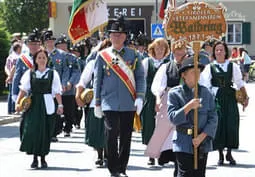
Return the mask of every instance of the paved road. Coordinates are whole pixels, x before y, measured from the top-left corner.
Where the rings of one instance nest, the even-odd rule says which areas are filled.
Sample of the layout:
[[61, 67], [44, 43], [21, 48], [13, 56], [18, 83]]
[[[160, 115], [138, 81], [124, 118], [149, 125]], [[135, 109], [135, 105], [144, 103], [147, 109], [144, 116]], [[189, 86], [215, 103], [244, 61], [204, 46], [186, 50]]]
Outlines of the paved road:
[[[65, 138], [61, 135], [58, 143], [52, 143], [50, 154], [46, 157], [49, 167], [47, 170], [30, 170], [30, 164], [33, 158], [19, 151], [19, 144], [18, 123], [11, 123], [4, 125], [0, 125], [0, 177], [54, 177], [58, 176], [65, 177], [105, 177], [109, 176], [108, 172], [106, 168], [96, 168], [94, 162], [96, 159], [96, 152], [91, 148], [84, 144], [84, 129], [76, 130], [75, 129], [70, 138]], [[238, 163], [234, 168], [227, 165], [220, 167], [216, 165], [218, 157], [218, 153], [216, 152], [209, 153], [207, 172], [207, 177], [255, 177], [255, 144], [254, 140], [255, 128], [254, 129], [255, 121], [254, 115], [255, 101], [255, 97], [253, 89], [255, 84], [249, 84], [247, 86], [250, 98], [250, 104], [245, 112], [240, 111], [241, 116], [240, 127], [240, 148], [232, 153]], [[143, 156], [145, 146], [141, 144], [141, 135], [133, 132], [132, 143], [132, 149], [127, 174], [131, 177], [139, 176], [140, 177], [171, 177], [173, 172], [173, 164], [169, 164], [162, 168], [158, 166], [150, 167], [146, 165], [148, 158]]]

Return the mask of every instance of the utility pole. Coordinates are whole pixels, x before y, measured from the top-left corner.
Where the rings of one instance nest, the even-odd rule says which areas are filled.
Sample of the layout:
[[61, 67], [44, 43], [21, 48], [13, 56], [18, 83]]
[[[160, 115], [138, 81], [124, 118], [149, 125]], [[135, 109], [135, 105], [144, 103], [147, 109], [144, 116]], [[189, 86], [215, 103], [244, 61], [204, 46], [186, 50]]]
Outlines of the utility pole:
[[156, 1], [155, 7], [156, 9], [155, 8], [156, 18], [156, 25], [158, 22], [158, 0], [154, 0]]

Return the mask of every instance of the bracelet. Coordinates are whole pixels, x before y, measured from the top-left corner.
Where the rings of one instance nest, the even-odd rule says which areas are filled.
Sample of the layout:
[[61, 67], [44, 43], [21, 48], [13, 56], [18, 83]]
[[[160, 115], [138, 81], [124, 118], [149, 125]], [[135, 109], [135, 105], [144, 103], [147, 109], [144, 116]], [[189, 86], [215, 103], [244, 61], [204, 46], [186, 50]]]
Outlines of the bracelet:
[[58, 104], [58, 108], [63, 108], [64, 107], [63, 104]]

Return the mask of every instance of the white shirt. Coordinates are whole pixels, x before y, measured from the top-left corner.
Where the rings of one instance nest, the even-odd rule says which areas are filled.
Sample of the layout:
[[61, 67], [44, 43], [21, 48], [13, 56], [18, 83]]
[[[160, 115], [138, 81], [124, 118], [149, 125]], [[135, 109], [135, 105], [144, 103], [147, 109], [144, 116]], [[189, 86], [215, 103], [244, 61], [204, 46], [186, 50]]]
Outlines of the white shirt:
[[144, 74], [145, 78], [147, 78], [148, 72], [149, 63], [149, 59], [152, 59], [153, 60], [153, 64], [155, 68], [156, 68], [160, 67], [164, 60], [164, 58], [160, 60], [155, 59], [148, 57], [144, 59], [143, 59], [142, 63], [144, 68]]
[[161, 97], [164, 93], [164, 92], [167, 87], [167, 77], [166, 72], [167, 68], [167, 64], [163, 64], [158, 70], [155, 75], [152, 83], [151, 90], [154, 95], [157, 96]]
[[[60, 80], [60, 78], [58, 74], [54, 69], [53, 71], [52, 90], [51, 94], [44, 94], [44, 100], [46, 107], [46, 111], [49, 116], [55, 112], [55, 107], [54, 98], [56, 94], [61, 94], [62, 90], [62, 86]], [[31, 90], [30, 78], [30, 74], [31, 70], [27, 70], [23, 75], [21, 79], [19, 88], [27, 93]], [[41, 78], [49, 69], [48, 67], [45, 71], [41, 72], [37, 70], [35, 73], [36, 74], [36, 78]], [[45, 77], [46, 78], [48, 77], [48, 73]]]
[[[211, 64], [207, 65], [201, 74], [200, 77], [199, 83], [202, 85], [203, 85], [212, 91], [212, 92], [215, 96], [217, 92], [219, 87], [213, 87], [211, 83], [212, 76], [211, 71]], [[242, 79], [242, 74], [239, 66], [235, 63], [233, 63], [233, 70], [232, 77], [232, 81], [235, 85], [236, 89], [238, 90], [245, 85], [244, 81]], [[223, 63], [218, 63], [215, 59], [213, 62], [214, 64], [218, 64], [223, 70], [225, 72], [227, 72], [228, 64], [230, 63], [229, 60], [225, 60], [225, 62]], [[219, 72], [219, 71], [216, 67], [216, 71]]]

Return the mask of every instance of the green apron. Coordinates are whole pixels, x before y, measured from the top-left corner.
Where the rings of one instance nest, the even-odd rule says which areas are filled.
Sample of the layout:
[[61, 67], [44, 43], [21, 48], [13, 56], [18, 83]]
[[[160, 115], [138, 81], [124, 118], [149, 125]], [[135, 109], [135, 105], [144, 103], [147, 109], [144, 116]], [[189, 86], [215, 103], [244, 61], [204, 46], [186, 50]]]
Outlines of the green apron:
[[[213, 143], [215, 151], [216, 149], [233, 148], [238, 148], [239, 144], [239, 112], [236, 99], [235, 96], [235, 89], [231, 87], [233, 86], [232, 80], [233, 64], [229, 62], [227, 72], [224, 72], [220, 67], [213, 64], [211, 64], [212, 80], [211, 79], [212, 85], [212, 86], [219, 87], [218, 91], [217, 92], [215, 102], [216, 100], [218, 119], [218, 125], [216, 135]], [[215, 72], [217, 67], [220, 72]]]
[[87, 117], [87, 127], [85, 131], [86, 131], [85, 139], [85, 143], [92, 147], [97, 148], [104, 148], [105, 146], [104, 122], [104, 119], [102, 118], [100, 119], [95, 117], [94, 112], [94, 108], [89, 108], [89, 109]]
[[48, 78], [45, 78], [46, 73], [42, 78], [36, 78], [35, 72], [31, 72], [31, 90], [32, 98], [31, 96], [32, 102], [30, 107], [24, 114], [24, 124], [23, 133], [21, 138], [21, 142], [20, 151], [25, 152], [28, 154], [31, 154], [40, 156], [44, 156], [48, 154], [50, 149], [50, 144], [52, 135], [54, 131], [55, 122], [55, 118], [56, 114], [48, 115], [46, 113], [46, 108], [43, 95], [47, 93], [51, 93], [52, 84], [53, 76], [53, 71], [49, 69], [48, 74]]

